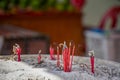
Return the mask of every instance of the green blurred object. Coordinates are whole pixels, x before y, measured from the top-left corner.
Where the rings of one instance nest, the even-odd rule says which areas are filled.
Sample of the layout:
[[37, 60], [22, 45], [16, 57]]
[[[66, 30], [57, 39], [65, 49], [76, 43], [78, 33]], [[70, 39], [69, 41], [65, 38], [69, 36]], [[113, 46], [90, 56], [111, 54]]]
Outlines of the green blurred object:
[[47, 3], [48, 9], [50, 7], [54, 7], [55, 6], [55, 2], [57, 1], [54, 0], [48, 0]]
[[72, 12], [74, 8], [70, 3], [70, 0], [0, 0], [0, 10], [4, 12], [16, 13], [19, 9], [22, 11], [26, 10], [29, 11], [29, 10], [32, 11], [30, 10], [35, 11], [52, 11], [56, 9], [58, 11], [65, 11]]
[[45, 10], [47, 9], [47, 4], [48, 0], [40, 0], [40, 9]]
[[46, 8], [47, 0], [32, 0], [30, 6], [31, 6], [33, 10], [45, 10]]
[[15, 13], [13, 12], [15, 8], [18, 7], [20, 0], [10, 0], [9, 5], [8, 4], [10, 13], [12, 13], [10, 12]]
[[56, 0], [56, 9], [59, 11], [65, 11], [66, 10], [68, 5], [69, 5], [69, 0]]
[[11, 7], [12, 6], [18, 6], [20, 1], [22, 0], [10, 0]]
[[29, 5], [31, 0], [20, 0], [19, 7], [22, 9], [26, 9]]
[[73, 12], [74, 11], [74, 7], [72, 5], [68, 5], [67, 10], [69, 12]]
[[40, 7], [40, 0], [31, 0], [30, 6], [32, 9], [33, 10], [38, 10]]
[[6, 11], [8, 7], [7, 8], [8, 4], [7, 6], [7, 0], [0, 0], [0, 9], [5, 10]]
[[49, 11], [53, 11], [55, 8], [55, 2], [57, 1], [53, 0], [47, 0], [47, 8], [46, 6], [48, 12]]

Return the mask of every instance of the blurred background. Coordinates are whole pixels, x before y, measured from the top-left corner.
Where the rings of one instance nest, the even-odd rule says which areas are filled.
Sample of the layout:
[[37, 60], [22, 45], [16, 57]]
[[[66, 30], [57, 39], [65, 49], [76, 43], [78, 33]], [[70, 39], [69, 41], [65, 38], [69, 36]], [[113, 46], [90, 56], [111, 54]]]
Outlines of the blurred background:
[[[12, 53], [11, 50], [13, 44], [18, 42], [23, 49], [23, 53], [27, 54], [32, 53], [37, 53], [38, 49], [42, 49], [43, 53], [48, 53], [49, 51], [49, 45], [55, 42], [58, 43], [65, 41], [69, 42], [71, 40], [75, 42], [75, 44], [79, 45], [77, 48], [80, 50], [76, 51], [75, 55], [87, 55], [88, 50], [95, 50], [96, 55], [99, 58], [101, 58], [113, 60], [114, 59], [109, 58], [116, 54], [116, 52], [110, 53], [113, 54], [109, 56], [108, 47], [103, 54], [99, 51], [103, 51], [105, 50], [99, 49], [100, 47], [96, 49], [95, 49], [96, 45], [98, 45], [99, 41], [94, 45], [90, 45], [90, 48], [88, 44], [94, 44], [96, 40], [93, 39], [94, 43], [90, 42], [89, 37], [91, 38], [92, 37], [86, 34], [91, 34], [88, 32], [92, 32], [96, 31], [90, 29], [100, 29], [101, 31], [100, 24], [104, 21], [103, 18], [109, 10], [116, 6], [117, 6], [117, 11], [116, 9], [111, 12], [117, 12], [113, 14], [111, 14], [115, 17], [111, 17], [115, 20], [112, 22], [111, 20], [107, 19], [105, 25], [105, 26], [109, 27], [112, 23], [116, 24], [113, 26], [117, 26], [118, 30], [119, 29], [120, 23], [120, 16], [116, 14], [120, 12], [119, 8], [120, 6], [120, 0], [0, 0], [0, 40], [0, 46], [1, 54], [8, 54]], [[103, 34], [101, 40], [102, 38], [103, 41], [106, 36], [106, 34], [101, 33]], [[106, 57], [100, 56], [101, 55], [106, 55]], [[107, 39], [105, 38], [105, 40], [109, 41], [108, 37]], [[117, 56], [118, 54], [120, 55], [120, 52], [117, 52]], [[105, 32], [104, 30], [102, 27], [102, 31]], [[119, 57], [116, 58], [119, 59], [120, 57], [119, 55]], [[94, 36], [95, 32], [92, 36]], [[100, 41], [103, 43], [105, 42]], [[119, 35], [119, 33], [116, 34]], [[113, 48], [115, 48], [114, 45]], [[107, 43], [105, 46], [106, 47]]]

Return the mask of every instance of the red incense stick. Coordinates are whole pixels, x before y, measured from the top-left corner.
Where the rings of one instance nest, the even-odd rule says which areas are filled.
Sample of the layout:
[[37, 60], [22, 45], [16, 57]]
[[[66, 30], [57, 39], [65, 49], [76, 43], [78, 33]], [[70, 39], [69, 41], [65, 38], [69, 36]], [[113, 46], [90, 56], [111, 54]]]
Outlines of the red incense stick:
[[66, 67], [65, 56], [66, 52], [65, 54], [66, 50], [65, 48], [62, 53], [63, 57], [63, 61], [64, 71], [66, 71]]
[[21, 53], [21, 49], [19, 45], [17, 44], [15, 44], [16, 48], [16, 53], [18, 56], [18, 57], [17, 61], [20, 62], [21, 60], [21, 55], [20, 57]]
[[70, 68], [70, 60], [71, 48], [71, 43], [70, 41], [68, 52], [68, 57], [67, 55], [68, 59], [68, 60], [67, 64], [68, 62], [67, 66], [68, 64], [67, 71], [71, 72], [69, 71], [71, 71]]
[[58, 68], [60, 65], [59, 54], [59, 47], [57, 47], [57, 64]]
[[[69, 48], [67, 47], [66, 42], [64, 42], [62, 51], [63, 61], [63, 67], [65, 72], [70, 72], [71, 71], [73, 58], [74, 56], [75, 47], [74, 45], [72, 49], [71, 43], [69, 44]], [[72, 59], [71, 56], [71, 51], [72, 53]]]
[[91, 64], [91, 72], [94, 73], [94, 51], [89, 51], [90, 60]]
[[54, 53], [54, 47], [53, 49], [50, 45], [50, 58], [51, 60], [55, 60]]
[[39, 50], [38, 55], [38, 65], [41, 61], [41, 50]]
[[67, 66], [68, 68], [68, 62], [67, 64], [68, 60], [68, 57], [67, 59], [68, 56], [67, 57], [68, 50], [68, 48], [65, 48], [63, 52], [63, 58], [64, 70], [66, 72], [68, 72]]
[[67, 56], [67, 48], [65, 49], [64, 58], [64, 67], [66, 69], [64, 69], [66, 73], [67, 69], [67, 58], [66, 60]]
[[18, 57], [18, 62], [21, 61], [21, 56], [20, 58], [21, 53], [21, 49], [19, 48], [17, 49]]
[[91, 56], [91, 72], [94, 73], [94, 56]]
[[70, 71], [72, 68], [72, 64], [75, 51], [75, 46], [73, 46], [72, 55], [70, 66]]
[[41, 61], [41, 56], [38, 56], [38, 65]]

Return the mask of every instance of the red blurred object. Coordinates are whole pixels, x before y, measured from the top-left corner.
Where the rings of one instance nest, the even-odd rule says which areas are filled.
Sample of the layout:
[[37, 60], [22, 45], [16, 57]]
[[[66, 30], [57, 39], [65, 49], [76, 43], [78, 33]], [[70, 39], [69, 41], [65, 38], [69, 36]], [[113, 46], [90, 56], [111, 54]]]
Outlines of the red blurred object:
[[103, 17], [102, 19], [99, 27], [101, 28], [99, 29], [104, 29], [104, 25], [105, 25], [107, 19], [110, 18], [112, 19], [112, 23], [111, 28], [115, 28], [118, 20], [117, 19], [119, 13], [120, 15], [120, 6], [116, 6], [114, 7], [107, 12]]
[[59, 47], [57, 47], [57, 65], [59, 68], [60, 64], [60, 56], [59, 58], [60, 54], [59, 51]]
[[[70, 48], [65, 48], [63, 51], [62, 56], [63, 54], [63, 58], [64, 70], [66, 72], [71, 72], [72, 68], [73, 56], [74, 58], [75, 45], [72, 49], [71, 46], [68, 47]], [[72, 51], [72, 58], [70, 60], [70, 55]]]
[[84, 7], [85, 1], [86, 0], [71, 0], [72, 5], [78, 9], [82, 9], [83, 5]]
[[41, 55], [39, 55], [38, 58], [38, 65], [41, 61]]
[[69, 62], [67, 58], [68, 58], [68, 48], [65, 48], [62, 54], [63, 54], [63, 57], [64, 69], [65, 72], [69, 72], [68, 67], [69, 66], [68, 63]]
[[50, 58], [51, 60], [55, 60], [54, 52], [54, 48], [52, 47], [50, 47]]
[[91, 72], [94, 73], [94, 56], [92, 56], [90, 57], [91, 61]]
[[73, 46], [72, 55], [71, 61], [70, 64], [70, 69], [72, 69], [72, 64], [75, 51], [75, 46]]
[[22, 61], [21, 60], [21, 56], [20, 58], [21, 52], [21, 48], [18, 48], [16, 49], [18, 57], [18, 62]]

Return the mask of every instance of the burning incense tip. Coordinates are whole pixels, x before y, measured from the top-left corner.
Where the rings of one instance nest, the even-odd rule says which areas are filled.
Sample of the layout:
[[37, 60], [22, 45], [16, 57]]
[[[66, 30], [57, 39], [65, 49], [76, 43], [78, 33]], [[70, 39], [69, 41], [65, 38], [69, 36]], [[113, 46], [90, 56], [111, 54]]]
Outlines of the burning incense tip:
[[94, 56], [95, 53], [93, 49], [92, 51], [89, 51], [88, 54], [90, 56]]
[[38, 53], [39, 55], [41, 52], [41, 50], [39, 50]]
[[72, 43], [70, 41], [69, 46], [72, 46]]

